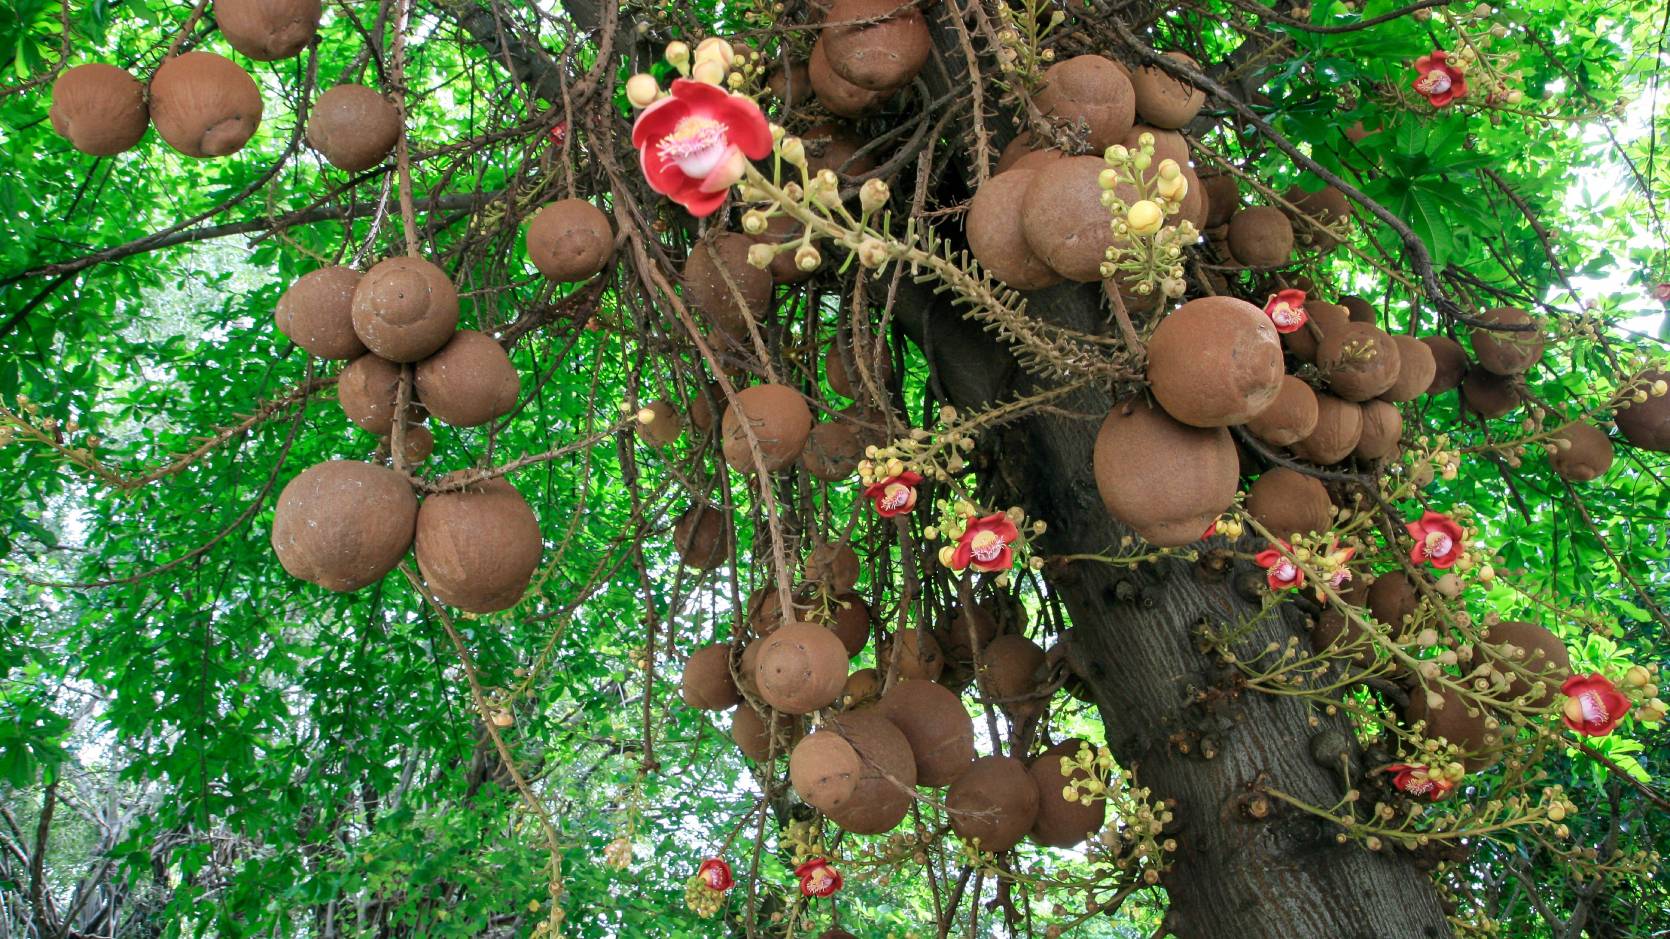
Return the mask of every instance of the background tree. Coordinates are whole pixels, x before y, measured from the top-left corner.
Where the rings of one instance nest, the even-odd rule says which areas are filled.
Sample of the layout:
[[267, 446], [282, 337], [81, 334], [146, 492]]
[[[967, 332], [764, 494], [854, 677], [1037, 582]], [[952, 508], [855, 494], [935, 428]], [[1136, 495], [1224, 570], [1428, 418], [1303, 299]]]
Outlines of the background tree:
[[1670, 411], [1661, 338], [1670, 280], [1659, 201], [1663, 10], [1643, 3], [1587, 5], [986, 2], [682, 5], [265, 2], [69, 4], [15, 0], [0, 25], [14, 83], [1, 89], [0, 457], [8, 485], [0, 607], [0, 916], [20, 936], [244, 934], [646, 935], [733, 935], [1648, 936], [1665, 931], [1662, 701]]

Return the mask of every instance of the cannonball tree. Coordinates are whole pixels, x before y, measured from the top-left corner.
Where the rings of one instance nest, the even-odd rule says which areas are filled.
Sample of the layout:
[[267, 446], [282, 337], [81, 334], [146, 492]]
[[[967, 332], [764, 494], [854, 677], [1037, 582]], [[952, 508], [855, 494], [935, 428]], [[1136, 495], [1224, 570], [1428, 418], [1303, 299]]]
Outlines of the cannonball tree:
[[1670, 129], [1661, 10], [1647, 4], [795, 0], [727, 3], [234, 0], [76, 4], [31, 0], [2, 20], [0, 312], [0, 666], [0, 931], [30, 937], [137, 935], [939, 937], [1647, 937], [1670, 929], [1661, 661], [1667, 644], [1670, 273], [1658, 131]]

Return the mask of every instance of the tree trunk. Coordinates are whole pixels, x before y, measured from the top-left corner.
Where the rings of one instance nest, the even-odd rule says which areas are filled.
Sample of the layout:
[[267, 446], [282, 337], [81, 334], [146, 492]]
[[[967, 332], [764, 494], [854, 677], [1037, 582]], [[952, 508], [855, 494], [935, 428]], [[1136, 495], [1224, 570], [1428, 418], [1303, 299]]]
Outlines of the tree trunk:
[[[1181, 939], [1417, 939], [1452, 935], [1433, 885], [1404, 855], [1370, 852], [1355, 842], [1338, 844], [1338, 827], [1269, 798], [1255, 808], [1257, 787], [1267, 785], [1317, 806], [1334, 806], [1345, 788], [1340, 768], [1326, 769], [1311, 758], [1311, 736], [1326, 730], [1354, 748], [1345, 718], [1330, 718], [1299, 700], [1237, 689], [1235, 674], [1197, 647], [1196, 630], [1202, 622], [1218, 627], [1256, 612], [1257, 604], [1237, 596], [1229, 577], [1177, 559], [1140, 572], [1082, 560], [1049, 572], [1049, 587], [1061, 596], [1073, 618], [1075, 667], [1090, 686], [1115, 757], [1174, 811], [1177, 852], [1163, 883], [1172, 901], [1167, 926]], [[1037, 413], [983, 446], [985, 476], [995, 477], [997, 505], [1018, 504], [1050, 526], [1039, 545], [1047, 555], [1105, 553], [1130, 532], [1107, 514], [1093, 479], [1091, 449], [1100, 421], [1113, 405], [1107, 393], [1086, 391], [1062, 406], [1082, 417]], [[997, 342], [948, 304], [923, 292], [899, 298], [900, 324], [929, 357], [935, 391], [962, 409], [992, 404], [1038, 388]], [[1030, 315], [1091, 331], [1103, 317], [1096, 286], [1066, 285], [1032, 295]], [[1295, 610], [1262, 620], [1239, 648], [1255, 650], [1302, 633]]]

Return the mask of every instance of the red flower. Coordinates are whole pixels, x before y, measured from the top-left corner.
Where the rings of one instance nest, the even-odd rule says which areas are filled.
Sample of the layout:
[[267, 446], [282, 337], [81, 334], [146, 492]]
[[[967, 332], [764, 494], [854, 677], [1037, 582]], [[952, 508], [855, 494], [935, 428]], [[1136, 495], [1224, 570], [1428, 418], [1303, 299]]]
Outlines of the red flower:
[[1585, 736], [1600, 737], [1608, 736], [1631, 708], [1630, 701], [1606, 678], [1597, 672], [1584, 676], [1573, 675], [1564, 682], [1561, 689], [1567, 698], [1563, 711], [1563, 720], [1570, 729]]
[[1018, 529], [1005, 513], [996, 513], [979, 518], [970, 518], [952, 555], [950, 567], [959, 571], [971, 565], [976, 571], [989, 572], [1006, 570], [1014, 564], [1011, 545], [1019, 536]]
[[918, 500], [916, 488], [924, 478], [915, 472], [905, 471], [875, 483], [865, 488], [863, 495], [873, 500], [877, 513], [884, 517], [891, 517], [910, 512]]
[[564, 121], [553, 126], [549, 132], [549, 136], [554, 145], [560, 147], [565, 142], [568, 131], [568, 123]]
[[1658, 300], [1665, 303], [1670, 303], [1670, 282], [1664, 282], [1656, 285], [1655, 290], [1655, 295]]
[[702, 862], [697, 871], [697, 875], [709, 889], [722, 893], [730, 889], [735, 885], [731, 869], [725, 861], [719, 858], [708, 858]]
[[794, 871], [800, 880], [800, 890], [805, 897], [828, 898], [843, 886], [843, 876], [822, 857], [812, 859], [798, 866]]
[[1298, 289], [1284, 289], [1269, 297], [1264, 312], [1272, 321], [1279, 333], [1292, 333], [1303, 327], [1309, 318], [1305, 308], [1306, 292]]
[[1416, 541], [1409, 554], [1412, 564], [1430, 563], [1437, 569], [1447, 569], [1453, 566], [1462, 554], [1463, 531], [1460, 526], [1446, 515], [1427, 510], [1418, 522], [1406, 523], [1406, 530]]
[[1438, 801], [1448, 794], [1454, 787], [1455, 783], [1424, 765], [1393, 764], [1387, 767], [1386, 771], [1394, 774], [1392, 782], [1395, 788], [1407, 794], [1426, 797], [1431, 801]]
[[1447, 52], [1435, 49], [1430, 55], [1420, 57], [1415, 63], [1416, 77], [1412, 86], [1417, 92], [1426, 97], [1434, 107], [1442, 108], [1466, 95], [1468, 90], [1465, 77], [1462, 72], [1447, 63]]
[[754, 100], [698, 81], [679, 79], [673, 82], [670, 95], [658, 100], [640, 112], [633, 129], [632, 142], [639, 149], [641, 169], [652, 188], [679, 203], [697, 217], [709, 216], [724, 201], [728, 188], [744, 175], [748, 159], [761, 159], [771, 152], [772, 143], [769, 125]]
[[1255, 555], [1255, 562], [1261, 567], [1267, 570], [1267, 583], [1272, 590], [1294, 589], [1303, 586], [1305, 580], [1303, 572], [1287, 553], [1291, 547], [1284, 542], [1277, 542], [1278, 547], [1273, 546]]
[[1200, 540], [1205, 540], [1210, 538], [1218, 533], [1219, 525], [1219, 520], [1215, 519], [1209, 523], [1201, 537]]

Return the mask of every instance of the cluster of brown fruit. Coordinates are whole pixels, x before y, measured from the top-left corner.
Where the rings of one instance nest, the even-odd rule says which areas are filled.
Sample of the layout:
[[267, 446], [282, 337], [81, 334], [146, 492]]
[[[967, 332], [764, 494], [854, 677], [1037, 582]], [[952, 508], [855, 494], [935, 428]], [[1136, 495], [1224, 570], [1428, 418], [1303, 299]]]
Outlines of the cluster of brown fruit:
[[[422, 423], [429, 415], [454, 427], [480, 427], [508, 414], [516, 408], [521, 380], [502, 344], [483, 332], [459, 328], [458, 293], [445, 271], [420, 257], [396, 257], [383, 260], [364, 273], [340, 265], [305, 274], [282, 295], [274, 314], [280, 331], [311, 354], [327, 360], [348, 360], [338, 379], [338, 401], [349, 420], [374, 435], [394, 438], [402, 393], [407, 394], [403, 449], [390, 466], [358, 461], [332, 461], [309, 468], [290, 482], [280, 496], [271, 537], [276, 554], [289, 573], [332, 590], [354, 590], [382, 579], [414, 545], [418, 567], [434, 596], [468, 612], [487, 613], [510, 608], [522, 598], [543, 550], [540, 529], [531, 507], [509, 482], [467, 470], [440, 479], [420, 505], [405, 466], [430, 457], [434, 436]], [[612, 254], [613, 236], [605, 217], [591, 204], [570, 198], [545, 207], [529, 223], [529, 255], [546, 274], [581, 280], [601, 272]]]
[[[1092, 155], [1073, 155], [1054, 147], [1034, 148], [1032, 134], [1023, 132], [1003, 150], [993, 176], [980, 186], [970, 204], [966, 224], [971, 253], [987, 271], [1017, 290], [1035, 290], [1066, 280], [1089, 282], [1103, 280], [1102, 267], [1110, 251], [1123, 244], [1104, 200], [1103, 174], [1108, 168], [1102, 152], [1118, 145], [1134, 152], [1145, 134], [1154, 140], [1149, 179], [1165, 159], [1175, 161], [1186, 184], [1180, 211], [1166, 222], [1171, 226], [1187, 220], [1199, 229], [1206, 220], [1205, 192], [1191, 165], [1189, 147], [1179, 130], [1197, 115], [1205, 96], [1151, 66], [1131, 72], [1113, 60], [1092, 53], [1053, 64], [1043, 75], [1044, 85], [1033, 101], [1042, 113], [1061, 122], [1071, 132], [1082, 131]], [[1115, 193], [1126, 203], [1137, 202], [1137, 195], [1123, 181]], [[1174, 58], [1194, 64], [1185, 56], [1173, 53]]]
[[[900, 88], [912, 81], [929, 59], [933, 41], [921, 8], [885, 0], [834, 0], [822, 12], [821, 22], [828, 25], [820, 30], [807, 62], [790, 70], [782, 79], [786, 86], [809, 87], [828, 112], [851, 120], [873, 112], [887, 102]], [[821, 5], [813, 4], [814, 13]]]
[[[108, 157], [133, 148], [151, 123], [168, 144], [185, 155], [201, 158], [226, 156], [239, 151], [259, 128], [264, 106], [256, 82], [240, 66], [223, 56], [203, 51], [191, 51], [168, 58], [154, 73], [147, 88], [122, 69], [96, 62], [69, 69], [54, 82], [50, 116], [54, 129], [82, 153]], [[380, 163], [394, 147], [400, 128], [397, 108], [379, 93], [363, 85], [344, 84], [329, 89], [316, 101], [307, 126], [307, 141], [334, 165], [348, 171], [362, 171]], [[258, 62], [293, 57], [315, 39], [321, 16], [320, 0], [216, 0], [213, 13], [221, 34], [234, 49]]]
[[[760, 763], [789, 755], [789, 778], [799, 797], [848, 832], [877, 835], [894, 829], [910, 811], [914, 787], [948, 788], [944, 797], [953, 831], [988, 852], [1007, 851], [1029, 834], [1039, 843], [1066, 848], [1099, 831], [1107, 808], [1102, 800], [1068, 802], [1060, 756], [1076, 755], [1083, 741], [1066, 740], [1026, 760], [1003, 756], [976, 757], [973, 724], [960, 693], [972, 685], [1020, 726], [1041, 713], [1052, 689], [1048, 678], [1057, 660], [1024, 635], [1025, 611], [1006, 595], [985, 600], [970, 609], [947, 613], [936, 626], [880, 636], [873, 665], [848, 672], [877, 626], [870, 609], [856, 592], [860, 562], [848, 544], [818, 545], [807, 558], [804, 582], [793, 591], [794, 614], [785, 616], [777, 587], [767, 584], [749, 597], [746, 637], [735, 646], [719, 643], [696, 650], [685, 663], [681, 689], [686, 704], [711, 711], [733, 708], [732, 737], [746, 757]], [[892, 668], [895, 678], [884, 689], [883, 678]]]
[[[202, 51], [191, 51], [167, 58], [154, 72], [147, 87], [121, 68], [99, 62], [67, 69], [54, 83], [50, 119], [55, 130], [81, 152], [96, 156], [113, 156], [136, 146], [150, 123], [170, 146], [186, 156], [201, 158], [226, 156], [239, 151], [259, 128], [264, 106], [257, 85], [246, 71], [224, 56]], [[294, 56], [315, 38], [321, 15], [320, 0], [216, 0], [213, 13], [221, 34], [234, 49], [256, 61], [273, 61]]]

